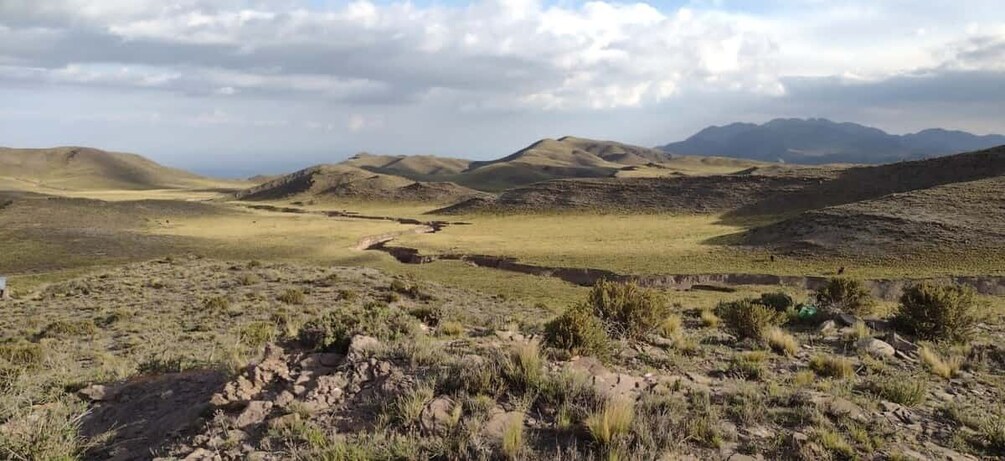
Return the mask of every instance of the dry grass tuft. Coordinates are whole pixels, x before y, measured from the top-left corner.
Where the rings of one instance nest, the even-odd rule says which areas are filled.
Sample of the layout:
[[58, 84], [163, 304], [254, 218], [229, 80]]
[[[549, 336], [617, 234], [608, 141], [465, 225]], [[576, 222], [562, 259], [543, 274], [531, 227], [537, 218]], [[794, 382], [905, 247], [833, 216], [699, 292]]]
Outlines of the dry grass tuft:
[[779, 354], [788, 355], [794, 355], [799, 349], [799, 343], [795, 337], [778, 327], [775, 327], [768, 330], [765, 335], [765, 339], [772, 350]]
[[927, 347], [921, 347], [918, 351], [920, 357], [927, 368], [934, 374], [946, 379], [951, 379], [959, 375], [960, 369], [963, 363], [963, 358], [958, 356], [951, 356], [944, 358], [940, 356], [937, 352]]
[[628, 433], [630, 429], [635, 416], [634, 402], [627, 399], [611, 399], [595, 412], [586, 418], [585, 424], [589, 432], [595, 441], [602, 446], [609, 446], [620, 437]]
[[821, 354], [811, 358], [809, 365], [811, 369], [821, 376], [830, 377], [840, 379], [851, 377], [855, 375], [854, 368], [851, 361], [847, 358], [838, 356]]

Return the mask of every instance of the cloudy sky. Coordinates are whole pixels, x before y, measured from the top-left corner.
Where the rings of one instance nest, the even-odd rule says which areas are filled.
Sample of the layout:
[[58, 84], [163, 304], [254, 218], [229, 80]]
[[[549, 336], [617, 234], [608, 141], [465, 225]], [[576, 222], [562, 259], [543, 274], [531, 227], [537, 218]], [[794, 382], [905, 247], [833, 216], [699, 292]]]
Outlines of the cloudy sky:
[[357, 151], [490, 158], [504, 155], [543, 137], [574, 135], [650, 145], [679, 140], [708, 125], [786, 117], [822, 117], [869, 124], [897, 133], [938, 126], [982, 133], [1005, 132], [1005, 11], [1000, 0], [873, 0], [655, 1], [640, 3], [509, 0], [446, 1], [222, 0], [0, 0], [0, 145], [32, 147], [73, 144], [142, 153], [162, 162], [209, 172], [247, 173], [295, 168], [312, 162], [337, 160]]

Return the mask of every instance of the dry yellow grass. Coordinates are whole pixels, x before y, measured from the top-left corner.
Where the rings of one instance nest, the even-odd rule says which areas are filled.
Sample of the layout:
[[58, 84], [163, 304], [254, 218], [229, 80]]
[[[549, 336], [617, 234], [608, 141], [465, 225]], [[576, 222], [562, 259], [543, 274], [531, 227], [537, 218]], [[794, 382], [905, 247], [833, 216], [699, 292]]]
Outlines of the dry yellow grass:
[[765, 335], [765, 339], [773, 351], [785, 355], [794, 355], [799, 349], [799, 344], [795, 337], [789, 334], [780, 328], [774, 327], [768, 330]]
[[963, 362], [962, 358], [958, 356], [949, 356], [944, 358], [935, 351], [927, 347], [921, 347], [918, 351], [920, 357], [925, 365], [933, 374], [946, 379], [954, 378], [958, 375]]
[[629, 431], [635, 416], [634, 401], [623, 399], [610, 399], [597, 411], [586, 418], [585, 424], [594, 440], [602, 446], [608, 446], [615, 440]]

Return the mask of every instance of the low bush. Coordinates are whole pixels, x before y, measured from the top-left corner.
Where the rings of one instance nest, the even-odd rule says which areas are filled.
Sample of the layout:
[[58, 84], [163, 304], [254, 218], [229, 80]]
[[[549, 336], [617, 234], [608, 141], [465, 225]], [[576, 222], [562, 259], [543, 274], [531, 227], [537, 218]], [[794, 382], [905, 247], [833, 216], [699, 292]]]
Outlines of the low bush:
[[876, 301], [862, 283], [858, 280], [845, 278], [831, 278], [827, 284], [816, 291], [815, 298], [820, 307], [831, 313], [846, 313], [858, 316], [867, 316], [874, 313], [876, 306]]
[[670, 316], [670, 306], [657, 291], [641, 287], [635, 283], [621, 283], [601, 280], [593, 287], [585, 303], [595, 316], [602, 321], [609, 335], [616, 338], [639, 339], [659, 328], [664, 320]]
[[45, 352], [42, 346], [36, 343], [8, 343], [0, 344], [0, 360], [5, 361], [11, 365], [19, 367], [33, 368], [41, 364], [45, 356]]
[[306, 347], [310, 348], [343, 352], [347, 349], [350, 339], [356, 335], [368, 335], [383, 340], [392, 340], [401, 338], [413, 333], [416, 327], [414, 319], [406, 313], [379, 303], [372, 303], [362, 307], [337, 309], [326, 314], [320, 318], [312, 320], [303, 325], [298, 334], [299, 341]]
[[923, 403], [926, 397], [928, 388], [923, 380], [916, 379], [912, 379], [905, 377], [886, 377], [873, 379], [865, 386], [870, 392], [879, 398], [905, 406], [912, 407]]
[[229, 308], [230, 304], [229, 300], [223, 296], [217, 296], [204, 299], [202, 304], [204, 309], [211, 312], [218, 312], [227, 310]]
[[240, 331], [240, 336], [244, 344], [256, 348], [273, 341], [278, 337], [280, 332], [275, 323], [263, 321], [256, 321], [244, 326]]
[[420, 306], [410, 310], [409, 314], [416, 318], [428, 326], [435, 327], [439, 324], [444, 315], [443, 309], [439, 307], [427, 306]]
[[305, 294], [300, 290], [295, 288], [287, 289], [278, 295], [277, 299], [281, 302], [286, 304], [297, 305], [301, 305], [306, 302], [306, 298]]
[[787, 319], [786, 315], [751, 299], [720, 303], [716, 308], [715, 314], [722, 319], [727, 330], [740, 339], [747, 338], [761, 340], [770, 328], [779, 326]]
[[565, 350], [573, 354], [581, 354], [602, 357], [608, 354], [610, 346], [610, 339], [607, 334], [602, 321], [592, 313], [586, 305], [576, 305], [566, 310], [563, 314], [546, 324], [545, 329], [545, 343], [553, 347]]
[[903, 332], [925, 339], [936, 341], [967, 342], [977, 323], [976, 313], [978, 306], [975, 290], [967, 286], [943, 286], [926, 283], [922, 283], [906, 289], [900, 299], [900, 304], [894, 319], [895, 326]]
[[794, 308], [795, 304], [791, 296], [783, 292], [775, 292], [771, 293], [765, 293], [758, 299], [758, 303], [772, 308], [777, 311], [783, 312], [788, 310]]

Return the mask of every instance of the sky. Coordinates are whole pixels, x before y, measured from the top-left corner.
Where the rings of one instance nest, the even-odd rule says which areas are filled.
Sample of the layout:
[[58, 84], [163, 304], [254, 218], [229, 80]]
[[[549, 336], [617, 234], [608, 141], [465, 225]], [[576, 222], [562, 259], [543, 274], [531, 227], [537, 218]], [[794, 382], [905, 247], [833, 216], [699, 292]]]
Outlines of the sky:
[[439, 1], [229, 0], [0, 0], [0, 145], [23, 147], [81, 145], [143, 154], [165, 164], [217, 174], [238, 175], [291, 170], [315, 163], [337, 161], [359, 151], [386, 154], [430, 154], [477, 159], [502, 157], [541, 138], [571, 135], [652, 146], [680, 140], [709, 125], [765, 121], [778, 117], [818, 117], [868, 124], [897, 134], [935, 127], [1005, 134], [1005, 11], [1000, 0], [765, 0], [761, 1], [685, 0], [630, 3], [517, 0]]

